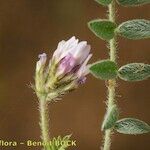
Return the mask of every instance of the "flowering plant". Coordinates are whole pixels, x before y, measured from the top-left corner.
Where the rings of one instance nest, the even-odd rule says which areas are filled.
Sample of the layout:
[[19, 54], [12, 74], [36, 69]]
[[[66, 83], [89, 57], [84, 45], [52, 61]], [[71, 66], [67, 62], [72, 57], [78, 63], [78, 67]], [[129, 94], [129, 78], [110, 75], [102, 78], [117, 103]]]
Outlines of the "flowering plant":
[[[79, 40], [74, 37], [73, 37], [68, 40], [69, 41], [60, 41], [53, 55], [51, 60], [49, 62], [48, 66], [46, 66], [47, 55], [44, 53], [39, 55], [39, 60], [36, 65], [35, 80], [35, 84], [34, 89], [39, 100], [40, 120], [40, 124], [42, 132], [42, 138], [44, 142], [48, 142], [50, 140], [49, 133], [49, 126], [47, 108], [48, 102], [55, 101], [61, 98], [64, 94], [68, 93], [73, 90], [74, 90], [80, 85], [84, 83], [86, 79], [86, 75], [89, 73], [87, 64], [90, 59], [92, 56], [92, 54], [90, 54], [91, 46], [86, 43], [88, 42], [84, 41], [79, 42]], [[46, 150], [50, 147], [45, 147]], [[69, 140], [70, 136], [68, 136]]]
[[[116, 5], [117, 3], [122, 6], [138, 6], [150, 3], [150, 0], [94, 0], [104, 6], [108, 7], [108, 19], [99, 19], [93, 20], [88, 23], [88, 26], [93, 33], [99, 38], [108, 42], [109, 44], [109, 59], [99, 61], [87, 66], [88, 62], [93, 55], [89, 53], [91, 48], [86, 41], [79, 42], [79, 40], [73, 37], [66, 41], [61, 41], [58, 46], [50, 60], [48, 65], [46, 65], [47, 55], [44, 53], [39, 56], [39, 60], [36, 65], [35, 80], [35, 84], [34, 89], [39, 100], [40, 119], [40, 123], [42, 134], [42, 138], [44, 142], [48, 142], [51, 139], [49, 133], [49, 117], [47, 112], [48, 108], [48, 103], [62, 98], [62, 94], [63, 95], [71, 91], [76, 89], [79, 85], [84, 83], [86, 79], [86, 76], [89, 72], [97, 78], [106, 81], [108, 90], [108, 94], [106, 103], [107, 105], [107, 109], [101, 129], [104, 133], [104, 141], [102, 149], [105, 150], [111, 150], [111, 136], [114, 131], [124, 134], [130, 134], [134, 135], [147, 133], [150, 132], [150, 126], [146, 123], [138, 119], [132, 118], [127, 118], [119, 119], [119, 110], [116, 99], [116, 90], [118, 78], [125, 81], [131, 82], [144, 80], [150, 78], [150, 65], [142, 63], [131, 63], [120, 67], [117, 63], [118, 56], [117, 55], [117, 36], [121, 36], [128, 39], [136, 40], [150, 38], [150, 21], [143, 19], [135, 19], [124, 22], [118, 25], [116, 21]], [[55, 147], [55, 145], [50, 146], [44, 146], [44, 150], [65, 150], [68, 146]], [[59, 137], [58, 139], [65, 139], [66, 142], [70, 139], [70, 135], [63, 138]]]

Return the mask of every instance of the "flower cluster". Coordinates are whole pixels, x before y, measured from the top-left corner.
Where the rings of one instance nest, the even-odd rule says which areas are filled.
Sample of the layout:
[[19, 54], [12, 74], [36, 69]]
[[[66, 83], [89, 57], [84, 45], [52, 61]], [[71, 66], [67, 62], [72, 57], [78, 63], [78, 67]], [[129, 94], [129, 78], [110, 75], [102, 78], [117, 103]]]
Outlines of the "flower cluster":
[[62, 40], [64, 41], [59, 42], [58, 46], [53, 55], [52, 58], [49, 63], [47, 67], [46, 65], [47, 55], [44, 53], [40, 55], [39, 56], [39, 60], [36, 65], [35, 85], [35, 89], [37, 96], [41, 98], [41, 97], [45, 96], [46, 100], [53, 100], [68, 92], [73, 90], [77, 88], [80, 84], [84, 83], [86, 79], [86, 75], [88, 74], [88, 69], [87, 64], [89, 60], [92, 56], [92, 54], [90, 54], [91, 47], [86, 43], [88, 42], [84, 41], [79, 42], [79, 40], [74, 37], [73, 37], [66, 41]]

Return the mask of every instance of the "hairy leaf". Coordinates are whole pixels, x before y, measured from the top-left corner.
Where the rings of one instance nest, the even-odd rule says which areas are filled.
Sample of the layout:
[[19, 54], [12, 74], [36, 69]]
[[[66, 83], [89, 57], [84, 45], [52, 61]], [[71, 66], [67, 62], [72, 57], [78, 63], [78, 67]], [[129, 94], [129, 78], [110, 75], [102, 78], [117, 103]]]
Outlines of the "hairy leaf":
[[89, 67], [90, 72], [97, 78], [99, 78], [103, 80], [107, 80], [115, 78], [117, 75], [117, 70], [118, 68], [116, 63], [112, 61], [108, 60], [101, 60], [103, 61], [99, 61], [93, 64]]
[[132, 64], [128, 64], [121, 67], [118, 71], [118, 75], [122, 80], [129, 81], [139, 81], [144, 80], [150, 77], [150, 66], [149, 64], [139, 63], [130, 63]]
[[98, 37], [104, 40], [109, 40], [113, 38], [114, 36], [114, 31], [116, 27], [116, 24], [108, 20], [96, 19], [98, 20], [93, 20], [88, 23], [88, 26], [93, 33]]
[[114, 106], [111, 106], [111, 108], [109, 108], [104, 118], [104, 120], [102, 126], [102, 131], [108, 129], [112, 128], [115, 124], [118, 119], [119, 115], [118, 109], [116, 105], [112, 105]]
[[150, 3], [150, 0], [117, 0], [118, 3], [123, 6], [138, 6]]
[[146, 123], [140, 120], [133, 118], [126, 118], [122, 119], [116, 122], [115, 128], [117, 131], [117, 132], [125, 134], [131, 134], [135, 135], [138, 134], [142, 134], [150, 132], [150, 126]]
[[134, 19], [136, 20], [132, 20], [124, 22], [118, 26], [117, 30], [116, 28], [116, 33], [126, 38], [135, 40], [142, 39], [150, 38], [150, 22], [149, 20], [141, 19]]

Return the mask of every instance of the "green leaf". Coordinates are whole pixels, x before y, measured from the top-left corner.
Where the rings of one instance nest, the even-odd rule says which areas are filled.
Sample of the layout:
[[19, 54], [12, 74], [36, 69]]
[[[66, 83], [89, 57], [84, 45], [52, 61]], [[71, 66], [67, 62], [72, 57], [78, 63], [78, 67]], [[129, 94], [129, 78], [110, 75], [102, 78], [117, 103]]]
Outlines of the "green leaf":
[[88, 23], [88, 26], [91, 31], [98, 37], [104, 40], [109, 40], [113, 38], [114, 36], [114, 31], [116, 27], [116, 24], [108, 20], [96, 19], [98, 20], [93, 20]]
[[149, 64], [139, 63], [130, 63], [132, 64], [128, 64], [121, 67], [118, 71], [118, 75], [122, 80], [127, 81], [139, 81], [144, 80], [150, 77], [150, 66]]
[[118, 3], [123, 6], [138, 6], [150, 3], [150, 0], [117, 0]]
[[126, 38], [135, 40], [142, 39], [150, 38], [150, 22], [149, 20], [139, 19], [134, 19], [136, 20], [132, 20], [124, 22], [117, 27], [116, 32], [118, 34], [121, 36], [125, 37]]
[[131, 134], [135, 135], [138, 134], [142, 134], [150, 132], [150, 126], [146, 123], [140, 120], [133, 118], [126, 118], [122, 119], [116, 122], [115, 128], [117, 131], [117, 132], [125, 134]]
[[95, 0], [95, 1], [104, 6], [105, 6], [109, 5], [112, 1], [113, 0]]
[[107, 112], [104, 118], [103, 124], [102, 125], [102, 129], [101, 127], [102, 131], [108, 129], [112, 128], [115, 124], [118, 119], [119, 115], [118, 109], [116, 105], [114, 105], [110, 107]]
[[97, 78], [99, 78], [103, 80], [107, 80], [115, 78], [117, 75], [117, 70], [118, 68], [116, 63], [112, 61], [108, 60], [101, 60], [103, 61], [99, 61], [93, 64], [89, 67], [90, 72]]

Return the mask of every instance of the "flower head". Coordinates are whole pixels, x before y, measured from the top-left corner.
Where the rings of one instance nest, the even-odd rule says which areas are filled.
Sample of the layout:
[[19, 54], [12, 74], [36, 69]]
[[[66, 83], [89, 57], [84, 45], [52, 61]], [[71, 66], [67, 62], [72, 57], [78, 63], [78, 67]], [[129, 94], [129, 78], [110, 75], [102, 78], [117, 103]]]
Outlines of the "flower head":
[[89, 60], [92, 56], [92, 54], [90, 54], [91, 47], [86, 43], [88, 42], [84, 41], [79, 42], [79, 40], [74, 37], [73, 37], [66, 41], [60, 41], [47, 68], [45, 68], [46, 58], [46, 54], [44, 53], [40, 55], [39, 56], [40, 60], [37, 63], [36, 70], [35, 85], [37, 94], [37, 91], [39, 96], [39, 92], [44, 93], [47, 97], [48, 101], [49, 100], [56, 98], [65, 93], [75, 89], [81, 84], [85, 82], [86, 78], [86, 76], [88, 73], [87, 64]]

